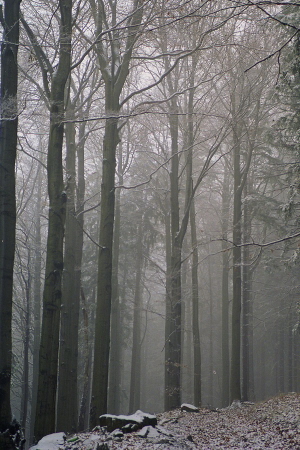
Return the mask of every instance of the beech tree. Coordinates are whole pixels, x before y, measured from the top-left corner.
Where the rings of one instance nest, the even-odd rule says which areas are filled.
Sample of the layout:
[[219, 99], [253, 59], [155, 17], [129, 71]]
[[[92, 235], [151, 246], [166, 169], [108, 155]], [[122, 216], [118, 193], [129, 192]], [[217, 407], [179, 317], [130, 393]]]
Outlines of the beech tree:
[[[120, 98], [122, 90], [128, 75], [132, 52], [137, 39], [143, 15], [143, 1], [136, 0], [132, 3], [125, 28], [125, 34], [121, 35], [117, 27], [118, 13], [118, 2], [110, 3], [109, 11], [101, 1], [97, 4], [92, 0], [90, 0], [95, 26], [96, 48], [95, 48], [105, 86], [105, 112], [107, 117], [105, 121], [105, 133], [103, 143], [103, 157], [101, 191], [101, 212], [99, 236], [99, 248], [96, 319], [93, 380], [90, 425], [93, 427], [97, 425], [97, 417], [107, 412], [108, 374], [109, 366], [110, 325], [112, 280], [113, 234], [115, 207], [115, 165], [116, 149], [119, 142], [118, 119], [120, 111]], [[125, 39], [125, 48], [122, 49], [120, 38]], [[106, 32], [105, 40], [101, 38], [104, 31]], [[109, 25], [109, 14], [112, 19]]]
[[[4, 10], [0, 4], [0, 22], [3, 28], [3, 40], [1, 44], [1, 59], [0, 114], [0, 339], [1, 343], [0, 350], [0, 433], [8, 428], [12, 421], [10, 398], [12, 357], [12, 306], [13, 284], [13, 272], [15, 248], [16, 213], [15, 184], [15, 166], [17, 146], [18, 112], [17, 92], [18, 88], [18, 62], [17, 58], [19, 41], [19, 17], [21, 0], [4, 0]], [[14, 448], [12, 442], [0, 434], [0, 446], [7, 449]]]
[[61, 283], [63, 264], [63, 248], [64, 228], [66, 209], [66, 195], [63, 178], [62, 151], [63, 147], [64, 127], [63, 121], [65, 106], [64, 102], [65, 86], [70, 73], [71, 61], [72, 8], [72, 0], [59, 0], [60, 26], [58, 66], [52, 75], [49, 100], [50, 106], [50, 122], [47, 161], [48, 193], [49, 197], [49, 212], [45, 282], [43, 296], [43, 307], [42, 326], [39, 359], [39, 371], [37, 403], [35, 422], [35, 438], [38, 439], [55, 431], [55, 416], [58, 364], [59, 329], [60, 319]]
[[[213, 164], [214, 157], [220, 149], [220, 143], [226, 131], [226, 120], [217, 132], [214, 140], [209, 137], [204, 138], [208, 143], [208, 147], [203, 158], [203, 163], [193, 181], [193, 152], [195, 136], [195, 131], [200, 125], [193, 125], [194, 101], [197, 94], [197, 86], [203, 84], [209, 73], [209, 66], [198, 72], [196, 68], [200, 60], [201, 49], [213, 33], [224, 25], [230, 18], [230, 14], [221, 18], [220, 22], [215, 23], [210, 10], [203, 8], [202, 14], [207, 15], [205, 23], [200, 20], [197, 26], [197, 33], [195, 33], [195, 27], [191, 27], [194, 32], [188, 43], [192, 50], [183, 57], [191, 62], [188, 85], [182, 84], [183, 58], [176, 62], [175, 69], [171, 72], [172, 62], [172, 54], [177, 52], [172, 48], [177, 46], [177, 42], [169, 42], [164, 33], [160, 36], [166, 75], [166, 93], [168, 109], [169, 130], [171, 142], [170, 181], [170, 254], [167, 258], [167, 268], [166, 325], [165, 338], [166, 342], [165, 359], [165, 408], [169, 409], [180, 406], [181, 400], [181, 371], [182, 293], [181, 283], [182, 269], [182, 255], [183, 243], [187, 232], [192, 203], [197, 190]], [[188, 121], [185, 132], [187, 140], [180, 142], [180, 122], [179, 117], [182, 110], [180, 104], [180, 93], [185, 89], [189, 91], [188, 107], [183, 111], [188, 115]], [[194, 337], [196, 383], [200, 384], [200, 351], [197, 321], [199, 317], [194, 317]], [[180, 191], [182, 190], [182, 183], [184, 183], [184, 206], [180, 205]], [[195, 390], [198, 403], [200, 400], [200, 385]], [[182, 162], [181, 153], [182, 149], [186, 155]], [[194, 303], [194, 315], [199, 313]], [[197, 283], [194, 273], [193, 282], [196, 287]], [[196, 296], [193, 301], [198, 301]], [[193, 38], [196, 34], [197, 38]]]
[[[69, 85], [67, 90], [65, 135], [66, 139], [66, 148], [67, 206], [65, 231], [64, 262], [61, 317], [60, 326], [59, 371], [57, 406], [57, 430], [77, 431], [78, 413], [78, 352], [80, 302], [82, 295], [81, 270], [82, 262], [84, 227], [85, 169], [84, 164], [85, 145], [89, 132], [87, 122], [83, 121], [76, 126], [75, 120], [78, 115], [80, 119], [89, 113], [93, 98], [93, 94], [99, 87], [98, 79], [100, 74], [95, 69], [93, 64], [87, 64], [86, 69], [83, 73], [79, 70], [78, 79], [74, 75], [69, 77]], [[90, 80], [89, 89], [87, 85]]]

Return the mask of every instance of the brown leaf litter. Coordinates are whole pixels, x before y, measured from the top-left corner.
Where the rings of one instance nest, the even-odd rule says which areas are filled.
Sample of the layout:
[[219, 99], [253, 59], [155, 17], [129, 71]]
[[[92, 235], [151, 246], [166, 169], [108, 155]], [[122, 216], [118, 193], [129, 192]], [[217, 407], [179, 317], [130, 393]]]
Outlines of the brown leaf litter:
[[253, 404], [248, 402], [242, 403], [236, 402], [228, 408], [211, 410], [204, 408], [200, 408], [199, 412], [188, 412], [178, 409], [157, 415], [158, 425], [154, 428], [150, 427], [142, 432], [108, 434], [102, 429], [87, 433], [78, 433], [74, 442], [74, 437], [68, 437], [64, 445], [58, 448], [62, 450], [133, 450], [218, 449], [300, 449], [300, 394], [291, 393], [271, 398], [266, 401]]

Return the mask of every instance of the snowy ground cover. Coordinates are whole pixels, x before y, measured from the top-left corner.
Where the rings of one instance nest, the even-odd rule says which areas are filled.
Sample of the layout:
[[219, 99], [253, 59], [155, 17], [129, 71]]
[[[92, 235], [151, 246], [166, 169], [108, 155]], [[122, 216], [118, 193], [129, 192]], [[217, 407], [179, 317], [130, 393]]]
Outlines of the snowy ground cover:
[[63, 437], [61, 433], [48, 436], [31, 450], [144, 450], [201, 449], [205, 450], [222, 449], [295, 449], [300, 450], [300, 394], [291, 393], [273, 398], [267, 401], [254, 404], [250, 403], [235, 403], [227, 408], [216, 410], [200, 408], [198, 412], [187, 412], [180, 409], [157, 415], [158, 425], [154, 427], [147, 426], [136, 432], [123, 434], [119, 429], [109, 433], [102, 428], [89, 433], [82, 433], [72, 436]]

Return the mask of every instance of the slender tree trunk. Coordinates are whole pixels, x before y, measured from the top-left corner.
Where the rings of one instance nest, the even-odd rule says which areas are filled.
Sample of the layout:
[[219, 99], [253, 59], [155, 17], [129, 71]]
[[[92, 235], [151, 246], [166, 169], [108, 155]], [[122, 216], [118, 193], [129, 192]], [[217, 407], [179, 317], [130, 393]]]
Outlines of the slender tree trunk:
[[[213, 328], [214, 330], [213, 321], [213, 300], [212, 277], [211, 275], [212, 271], [211, 264], [211, 260], [209, 256], [208, 265], [208, 279], [209, 311], [209, 366], [209, 382], [208, 380], [209, 388], [209, 394], [210, 404], [213, 405], [214, 403], [214, 390], [213, 357], [213, 353], [214, 349], [213, 342]], [[211, 254], [210, 246], [208, 243], [208, 254]]]
[[[169, 310], [170, 317], [166, 319], [169, 333], [169, 335], [166, 339], [166, 359], [167, 369], [165, 372], [165, 409], [167, 410], [179, 407], [181, 402], [181, 369], [182, 297], [181, 289], [182, 249], [183, 241], [187, 230], [192, 196], [192, 160], [193, 138], [193, 122], [192, 118], [193, 108], [193, 98], [194, 90], [191, 88], [189, 96], [189, 104], [187, 150], [186, 171], [185, 204], [184, 213], [180, 222], [179, 195], [179, 170], [178, 137], [179, 128], [178, 115], [178, 104], [175, 95], [170, 102], [170, 114], [169, 118], [171, 141], [171, 162], [170, 185], [171, 251], [169, 276], [171, 281], [167, 285], [170, 294], [167, 300], [167, 306]], [[167, 79], [170, 93], [175, 93], [175, 88], [169, 75]], [[170, 68], [167, 60], [165, 60], [166, 69]]]
[[[252, 280], [252, 271], [250, 265], [250, 250], [248, 246], [243, 248], [243, 269], [242, 292], [242, 299], [243, 303], [242, 314], [242, 362], [243, 360], [242, 375], [243, 379], [242, 384], [242, 401], [249, 401], [251, 397], [250, 390], [253, 389], [253, 380], [251, 375], [253, 374], [253, 360], [252, 347], [253, 331], [252, 308], [252, 296], [251, 292]], [[243, 231], [243, 239], [245, 243], [250, 241], [251, 231], [250, 233], [251, 227], [249, 206], [247, 199], [247, 185], [246, 183], [245, 188]]]
[[[1, 4], [0, 9], [0, 19], [4, 34], [1, 46], [0, 126], [0, 343], [0, 433], [7, 429], [11, 421], [10, 389], [11, 385], [12, 347], [12, 307], [13, 285], [13, 273], [15, 246], [16, 212], [15, 185], [15, 166], [17, 143], [18, 117], [17, 104], [18, 68], [17, 58], [19, 41], [19, 17], [21, 0], [4, 0], [4, 15]], [[8, 449], [14, 448], [14, 444], [6, 437], [0, 434], [0, 447]]]
[[[110, 368], [109, 375], [109, 394], [108, 407], [110, 412], [114, 414], [118, 414], [120, 410], [120, 396], [121, 374], [121, 350], [122, 344], [121, 340], [122, 334], [121, 329], [122, 331], [120, 304], [119, 292], [118, 271], [119, 262], [120, 244], [121, 209], [120, 196], [121, 190], [117, 188], [115, 202], [115, 216], [114, 233], [113, 256], [113, 265], [112, 300], [111, 334]], [[118, 167], [119, 185], [123, 185], [122, 150], [122, 145], [119, 146]]]
[[136, 260], [136, 270], [135, 287], [134, 304], [133, 327], [133, 344], [132, 349], [131, 372], [130, 389], [129, 408], [129, 412], [132, 413], [140, 408], [141, 373], [141, 316], [142, 294], [141, 282], [143, 266], [143, 247], [142, 243], [143, 233], [143, 217], [138, 226], [137, 237]]
[[87, 417], [89, 412], [89, 392], [91, 375], [90, 371], [92, 358], [89, 328], [89, 315], [86, 302], [85, 296], [83, 291], [81, 288], [82, 305], [83, 323], [84, 331], [83, 329], [84, 353], [84, 358], [83, 383], [83, 387], [80, 405], [79, 417], [78, 422], [78, 430], [81, 431], [85, 430], [88, 423]]
[[261, 392], [261, 400], [264, 400], [266, 396], [266, 381], [265, 377], [266, 371], [266, 361], [265, 356], [266, 358], [265, 352], [266, 348], [265, 341], [265, 336], [262, 336], [261, 340], [260, 351], [260, 378], [261, 384], [260, 382]]
[[165, 324], [165, 370], [164, 377], [165, 385], [164, 406], [166, 411], [168, 408], [168, 398], [169, 396], [168, 391], [169, 381], [169, 377], [170, 352], [169, 340], [171, 331], [171, 285], [170, 287], [171, 279], [171, 245], [171, 233], [170, 214], [167, 212], [164, 217], [165, 219], [165, 229], [166, 251], [166, 293]]
[[240, 328], [241, 324], [240, 320], [241, 316], [241, 254], [239, 244], [240, 246], [240, 223], [239, 225], [240, 218], [238, 204], [241, 206], [240, 199], [236, 197], [235, 204], [236, 211], [234, 220], [235, 224], [234, 228], [233, 239], [235, 246], [233, 250], [233, 294], [232, 317], [232, 345], [231, 368], [231, 401], [241, 399], [241, 392], [240, 373], [241, 367], [240, 360], [241, 338], [241, 332]]
[[34, 319], [33, 353], [32, 370], [32, 384], [31, 407], [31, 413], [30, 430], [29, 443], [33, 443], [34, 429], [34, 420], [36, 412], [37, 391], [38, 377], [38, 366], [40, 342], [41, 320], [41, 272], [42, 268], [41, 259], [41, 222], [40, 218], [41, 214], [41, 190], [42, 178], [41, 167], [38, 167], [37, 192], [35, 214], [35, 234], [34, 265], [33, 295], [34, 303], [33, 309]]
[[59, 0], [59, 6], [61, 18], [60, 43], [60, 51], [58, 67], [52, 78], [50, 102], [50, 123], [47, 165], [49, 202], [50, 206], [49, 211], [47, 250], [44, 291], [43, 296], [43, 312], [41, 341], [39, 357], [39, 373], [36, 416], [35, 423], [35, 438], [38, 440], [45, 435], [55, 432], [55, 413], [57, 386], [59, 333], [61, 298], [61, 282], [63, 266], [63, 245], [66, 204], [66, 194], [64, 190], [62, 156], [64, 128], [62, 121], [64, 114], [64, 93], [66, 82], [70, 72], [71, 54], [72, 8], [72, 0]]
[[[66, 124], [66, 146], [67, 150], [66, 159], [66, 170], [68, 183], [67, 188], [67, 199], [65, 234], [65, 242], [62, 298], [59, 355], [59, 375], [57, 405], [57, 420], [56, 427], [57, 431], [73, 432], [77, 432], [78, 410], [78, 389], [77, 385], [78, 345], [79, 312], [80, 306], [80, 274], [77, 273], [80, 267], [77, 260], [78, 246], [77, 238], [78, 234], [78, 225], [75, 210], [76, 182], [76, 154], [75, 131], [74, 123], [71, 122]], [[74, 111], [71, 110], [72, 105], [69, 106], [68, 117], [74, 120]]]
[[287, 337], [288, 351], [288, 375], [287, 384], [288, 392], [292, 392], [293, 390], [294, 385], [293, 380], [293, 358], [294, 348], [293, 342], [294, 344], [293, 333], [293, 314], [292, 316], [290, 312], [288, 319], [288, 333]]
[[230, 368], [229, 343], [229, 257], [227, 249], [228, 247], [227, 239], [228, 235], [229, 215], [229, 202], [230, 204], [229, 195], [229, 175], [228, 164], [226, 161], [225, 164], [222, 197], [222, 275], [222, 406], [225, 407], [229, 405], [230, 384], [229, 380]]
[[84, 377], [84, 384], [78, 421], [78, 431], [85, 430], [88, 423], [89, 407], [89, 381], [91, 378], [91, 359], [92, 361], [91, 349], [88, 326], [88, 313], [86, 305], [85, 298], [81, 283], [82, 260], [83, 252], [83, 242], [84, 216], [85, 180], [85, 166], [84, 162], [85, 158], [85, 142], [86, 138], [85, 131], [86, 126], [84, 122], [79, 127], [79, 141], [77, 146], [77, 175], [78, 179], [77, 190], [76, 218], [77, 222], [76, 231], [76, 243], [77, 243], [75, 256], [76, 272], [76, 277], [79, 281], [80, 296], [82, 300], [83, 322], [85, 337], [85, 346]]
[[[107, 413], [109, 358], [111, 322], [113, 241], [115, 212], [115, 183], [116, 149], [119, 142], [118, 125], [118, 115], [120, 111], [120, 98], [123, 87], [129, 73], [129, 66], [134, 45], [143, 15], [143, 5], [140, 0], [136, 0], [133, 5], [132, 13], [128, 22], [128, 28], [125, 53], [121, 56], [118, 29], [115, 29], [111, 35], [111, 55], [108, 57], [103, 48], [100, 38], [97, 43], [97, 50], [101, 72], [105, 82], [105, 109], [107, 116], [105, 124], [105, 133], [103, 143], [103, 154], [101, 196], [101, 211], [99, 244], [98, 267], [97, 298], [94, 359], [93, 380], [90, 419], [90, 426], [95, 427], [98, 423], [98, 416]], [[107, 26], [103, 4], [99, 4], [99, 10], [95, 12], [95, 4], [93, 4], [94, 13], [96, 13], [97, 31], [97, 36], [101, 35], [103, 28]], [[110, 12], [112, 19], [112, 26], [116, 24], [117, 2], [110, 2]]]
[[21, 403], [20, 424], [25, 436], [27, 435], [27, 432], [25, 433], [27, 426], [28, 411], [29, 393], [29, 362], [30, 340], [30, 330], [31, 326], [30, 317], [30, 307], [31, 285], [30, 260], [30, 252], [29, 250], [28, 265], [28, 276], [25, 282], [25, 290], [24, 295], [25, 299], [24, 318], [24, 326], [25, 330], [23, 347], [24, 346], [23, 368], [22, 381], [22, 394]]
[[[113, 241], [115, 189], [115, 158], [116, 148], [119, 141], [118, 134], [117, 119], [106, 119], [105, 134], [103, 146], [103, 159], [101, 193], [101, 209], [98, 266], [97, 300], [95, 338], [93, 381], [90, 423], [91, 427], [97, 426], [98, 421], [98, 416], [107, 412], [108, 377], [109, 361], [110, 333], [111, 307], [112, 273], [112, 263]], [[108, 111], [118, 111], [118, 106], [112, 104]]]
[[241, 368], [241, 354], [241, 296], [242, 292], [241, 287], [241, 232], [242, 206], [242, 197], [240, 163], [240, 146], [238, 132], [235, 128], [234, 131], [234, 189], [233, 234], [234, 249], [233, 247], [233, 292], [232, 315], [232, 344], [231, 367], [231, 382], [230, 380], [231, 401], [241, 399], [241, 376], [240, 372]]
[[194, 403], [196, 406], [200, 406], [202, 401], [201, 396], [201, 387], [202, 383], [201, 378], [201, 357], [200, 338], [199, 315], [199, 294], [198, 271], [198, 265], [199, 261], [198, 254], [198, 248], [196, 230], [196, 218], [194, 201], [193, 199], [191, 206], [190, 216], [191, 236], [193, 253], [192, 256], [192, 322], [193, 336], [194, 358]]
[[179, 200], [178, 171], [179, 164], [178, 149], [178, 125], [177, 102], [174, 98], [171, 109], [172, 113], [169, 118], [170, 124], [170, 130], [172, 145], [172, 154], [170, 179], [171, 203], [171, 240], [172, 244], [171, 249], [170, 267], [169, 302], [170, 313], [169, 324], [170, 330], [166, 342], [167, 367], [165, 385], [166, 383], [165, 391], [166, 395], [165, 400], [165, 409], [169, 410], [174, 408], [180, 406], [181, 394], [181, 297], [181, 258], [182, 244], [178, 238], [179, 226]]
[[296, 341], [300, 340], [296, 338], [294, 342], [294, 365], [293, 369], [294, 385], [293, 391], [296, 392], [300, 391], [299, 390], [298, 385], [299, 387], [298, 378], [298, 373], [299, 357], [298, 342]]
[[[120, 311], [121, 317], [125, 312], [127, 308], [127, 301], [126, 303], [127, 294], [126, 285], [128, 277], [128, 273], [130, 269], [126, 255], [125, 254], [124, 268], [122, 276], [122, 280], [120, 280], [119, 299], [120, 297]], [[124, 390], [124, 385], [125, 381], [120, 376], [120, 403], [119, 407], [121, 411], [128, 409], [128, 398], [127, 391]], [[125, 362], [125, 356], [121, 350], [120, 359], [120, 365], [123, 369]], [[126, 387], [127, 390], [127, 384]], [[121, 374], [122, 376], [122, 371]]]
[[[193, 344], [192, 321], [192, 296], [189, 295], [190, 287], [188, 283], [190, 282], [189, 272], [190, 266], [189, 261], [186, 261], [182, 266], [182, 290], [184, 299], [182, 303], [182, 316], [183, 330], [181, 344], [182, 347], [181, 351], [182, 369], [182, 395], [186, 402], [193, 402]], [[186, 257], [190, 252], [187, 239], [185, 239], [183, 243], [183, 258], [186, 259]]]
[[279, 314], [277, 322], [278, 324], [278, 364], [279, 368], [278, 372], [279, 382], [279, 392], [284, 392], [285, 388], [285, 382], [284, 369], [285, 365], [284, 350], [284, 332], [283, 323], [281, 315], [281, 313], [279, 310]]
[[[242, 288], [242, 198], [243, 191], [245, 187], [257, 136], [259, 120], [260, 102], [261, 95], [257, 94], [253, 119], [254, 121], [247, 134], [248, 139], [247, 144], [242, 138], [242, 133], [245, 128], [244, 123], [241, 119], [245, 113], [248, 104], [247, 99], [243, 96], [244, 80], [242, 76], [240, 87], [235, 87], [231, 97], [231, 103], [233, 122], [232, 130], [233, 134], [233, 161], [234, 183], [233, 216], [233, 290], [232, 313], [232, 343], [231, 366], [230, 395], [231, 401], [241, 399], [241, 310]], [[247, 153], [241, 165], [241, 156], [242, 144]]]

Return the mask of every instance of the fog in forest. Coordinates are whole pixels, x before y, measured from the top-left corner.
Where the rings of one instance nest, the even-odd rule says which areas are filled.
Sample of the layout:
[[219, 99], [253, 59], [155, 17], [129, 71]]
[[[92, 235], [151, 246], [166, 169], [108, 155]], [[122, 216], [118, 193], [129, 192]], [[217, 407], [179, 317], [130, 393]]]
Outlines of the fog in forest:
[[3, 37], [1, 51], [0, 189], [0, 302], [1, 349], [0, 354], [0, 432], [5, 431], [13, 416], [19, 421], [28, 445], [54, 431], [77, 432], [95, 427], [101, 414], [130, 414], [138, 410], [157, 413], [179, 407], [183, 402], [210, 408], [225, 408], [235, 400], [258, 402], [280, 393], [300, 391], [300, 287], [299, 283], [300, 143], [299, 130], [300, 66], [300, 2], [205, 0], [115, 0], [1, 0], [0, 20]]

